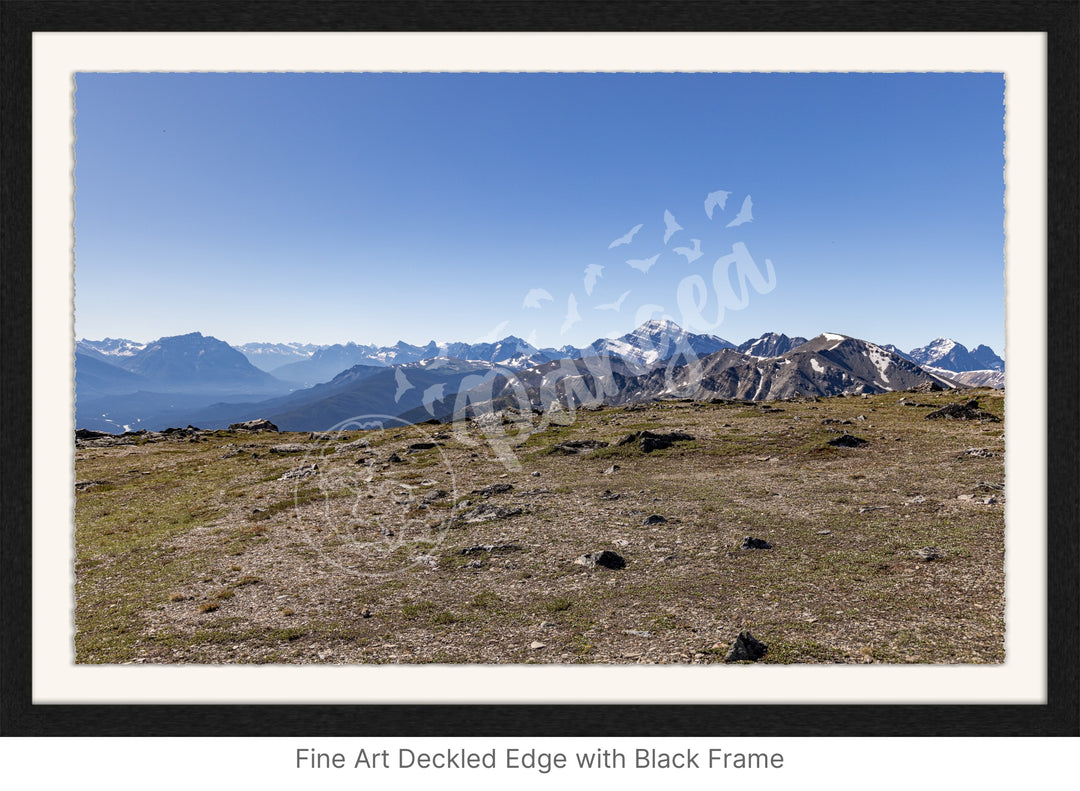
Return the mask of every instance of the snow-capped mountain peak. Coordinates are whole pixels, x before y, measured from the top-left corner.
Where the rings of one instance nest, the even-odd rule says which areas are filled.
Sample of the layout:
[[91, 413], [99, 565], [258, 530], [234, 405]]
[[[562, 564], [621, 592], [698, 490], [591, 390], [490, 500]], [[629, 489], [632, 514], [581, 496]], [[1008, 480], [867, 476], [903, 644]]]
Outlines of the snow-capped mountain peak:
[[908, 355], [920, 365], [931, 366], [956, 372], [982, 370], [1004, 370], [1004, 361], [988, 347], [979, 345], [974, 352], [970, 351], [963, 345], [951, 339], [939, 337], [923, 347], [913, 349]]
[[88, 349], [106, 357], [117, 358], [132, 357], [146, 348], [147, 344], [120, 338], [115, 339], [107, 337], [99, 341], [82, 339], [78, 342], [77, 346], [84, 350]]

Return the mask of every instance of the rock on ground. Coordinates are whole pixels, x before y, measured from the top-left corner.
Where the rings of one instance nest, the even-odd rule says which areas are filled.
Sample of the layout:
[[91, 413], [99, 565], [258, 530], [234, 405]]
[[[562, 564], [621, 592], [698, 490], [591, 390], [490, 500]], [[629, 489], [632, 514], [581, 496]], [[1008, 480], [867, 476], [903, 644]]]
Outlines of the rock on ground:
[[574, 562], [579, 565], [594, 567], [599, 566], [606, 568], [615, 570], [624, 568], [626, 564], [626, 560], [616, 553], [609, 550], [602, 550], [604, 551], [588, 553], [577, 558]]
[[725, 658], [725, 662], [756, 661], [764, 656], [768, 649], [767, 645], [755, 639], [749, 631], [743, 631], [738, 636], [729, 650]]

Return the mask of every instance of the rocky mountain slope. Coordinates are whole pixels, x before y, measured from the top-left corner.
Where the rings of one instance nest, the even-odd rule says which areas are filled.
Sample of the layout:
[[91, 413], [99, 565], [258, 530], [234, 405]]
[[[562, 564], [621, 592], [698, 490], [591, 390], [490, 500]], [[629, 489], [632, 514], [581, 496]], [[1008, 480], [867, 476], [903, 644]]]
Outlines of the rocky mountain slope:
[[757, 358], [727, 348], [686, 364], [676, 360], [670, 365], [658, 365], [642, 374], [637, 367], [617, 358], [587, 358], [576, 361], [562, 361], [517, 372], [501, 374], [471, 391], [460, 393], [453, 403], [442, 404], [437, 416], [447, 420], [522, 404], [543, 410], [556, 403], [565, 410], [585, 406], [645, 403], [661, 399], [688, 398], [699, 400], [730, 399], [752, 401], [767, 401], [797, 397], [873, 394], [919, 387], [930, 389], [950, 389], [957, 385], [945, 377], [926, 371], [916, 364], [867, 341], [832, 333], [825, 333], [777, 357]]
[[784, 334], [779, 334], [769, 332], [755, 339], [749, 339], [737, 347], [737, 351], [750, 356], [767, 358], [780, 356], [807, 342], [806, 338], [798, 337], [790, 338]]

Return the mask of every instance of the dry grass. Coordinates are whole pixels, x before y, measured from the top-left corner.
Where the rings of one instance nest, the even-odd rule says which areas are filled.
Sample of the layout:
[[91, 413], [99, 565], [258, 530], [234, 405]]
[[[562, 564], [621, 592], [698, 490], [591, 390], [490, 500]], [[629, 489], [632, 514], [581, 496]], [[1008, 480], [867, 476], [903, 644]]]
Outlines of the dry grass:
[[[498, 427], [512, 435], [501, 445], [489, 443], [478, 426], [400, 428], [370, 433], [371, 448], [332, 449], [361, 435], [311, 444], [309, 456], [271, 454], [270, 445], [307, 441], [306, 434], [208, 435], [201, 440], [77, 450], [76, 479], [109, 482], [76, 494], [76, 653], [78, 662], [273, 663], [705, 663], [719, 661], [739, 630], [749, 629], [770, 648], [763, 662], [995, 663], [1004, 661], [1004, 492], [980, 490], [980, 483], [1001, 484], [1004, 473], [1003, 423], [923, 420], [927, 408], [898, 405], [898, 394], [777, 404], [783, 412], [764, 412], [755, 406], [669, 403], [636, 410], [579, 411], [571, 424], [514, 437], [521, 424]], [[550, 453], [552, 445], [572, 439], [613, 440], [640, 429], [689, 432], [696, 440], [644, 455], [633, 445], [569, 455]], [[628, 564], [618, 571], [574, 565], [576, 556], [603, 549], [619, 552]], [[464, 519], [479, 504], [522, 510], [518, 515], [476, 523]], [[870, 440], [860, 449], [830, 448], [836, 429]], [[317, 460], [319, 476], [280, 481], [282, 473]], [[983, 407], [1003, 415], [1003, 393], [980, 390]], [[746, 535], [768, 539], [772, 550], [739, 550]], [[938, 547], [945, 557], [926, 563], [910, 553], [924, 546]], [[442, 447], [408, 454], [407, 447], [438, 434]], [[496, 483], [511, 483], [513, 490], [485, 497], [471, 492]], [[915, 401], [945, 404], [957, 395], [920, 394]], [[997, 452], [989, 458], [961, 455], [972, 446]], [[666, 517], [664, 524], [642, 525], [652, 513]], [[852, 421], [851, 425], [821, 423], [826, 418]]]

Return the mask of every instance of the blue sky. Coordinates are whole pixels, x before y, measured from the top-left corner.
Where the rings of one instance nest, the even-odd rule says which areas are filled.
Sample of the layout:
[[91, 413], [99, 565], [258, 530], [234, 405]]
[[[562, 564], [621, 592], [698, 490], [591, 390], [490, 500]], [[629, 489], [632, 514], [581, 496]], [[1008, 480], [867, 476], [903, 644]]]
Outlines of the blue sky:
[[[737, 343], [770, 330], [809, 337], [828, 330], [911, 349], [939, 335], [1004, 350], [1003, 77], [997, 74], [81, 74], [76, 77], [76, 336], [140, 340], [197, 331], [237, 344], [253, 341], [390, 343], [489, 339], [514, 334], [544, 346], [578, 345], [629, 331], [644, 317], [663, 317]], [[721, 312], [718, 292], [739, 291], [729, 259], [739, 249], [763, 277], [771, 260], [775, 283], [748, 287], [746, 300]], [[704, 199], [717, 190], [731, 193], [709, 220]], [[697, 238], [703, 255], [693, 261], [673, 251]], [[750, 195], [752, 220], [729, 227]], [[682, 226], [665, 243], [665, 210]], [[589, 290], [583, 274], [589, 266], [604, 268]], [[660, 255], [646, 273], [626, 264]], [[536, 308], [523, 305], [532, 289], [545, 291]], [[608, 246], [640, 223], [630, 244]]]

